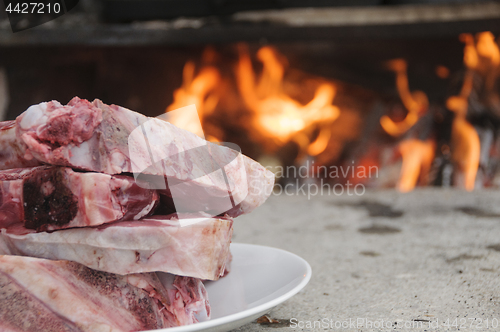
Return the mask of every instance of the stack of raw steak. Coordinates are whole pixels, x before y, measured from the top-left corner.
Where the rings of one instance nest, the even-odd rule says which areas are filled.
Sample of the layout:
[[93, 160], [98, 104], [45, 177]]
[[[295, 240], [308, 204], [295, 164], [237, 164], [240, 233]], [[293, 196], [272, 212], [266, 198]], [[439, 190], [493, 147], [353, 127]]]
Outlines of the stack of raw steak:
[[254, 161], [231, 149], [210, 143], [163, 120], [150, 118], [118, 106], [103, 104], [99, 99], [91, 103], [76, 97], [64, 106], [55, 101], [32, 106], [14, 121], [0, 123], [0, 256], [0, 319], [0, 331], [137, 331], [190, 324], [210, 317], [210, 308], [202, 279], [216, 280], [227, 272], [231, 256], [229, 249], [232, 233], [233, 217], [249, 212], [264, 202], [271, 192], [274, 182], [273, 174]]

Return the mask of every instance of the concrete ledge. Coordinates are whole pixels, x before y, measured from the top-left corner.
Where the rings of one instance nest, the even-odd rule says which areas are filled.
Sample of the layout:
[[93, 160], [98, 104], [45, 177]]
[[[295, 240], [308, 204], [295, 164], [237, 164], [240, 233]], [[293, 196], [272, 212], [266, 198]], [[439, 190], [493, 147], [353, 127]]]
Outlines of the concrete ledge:
[[[500, 324], [500, 232], [500, 191], [480, 191], [471, 193], [451, 190], [429, 188], [403, 194], [393, 191], [368, 192], [360, 197], [317, 196], [308, 202], [307, 197], [295, 196], [271, 197], [266, 204], [250, 215], [236, 218], [234, 242], [252, 243], [278, 247], [296, 253], [309, 261], [313, 269], [313, 276], [309, 285], [297, 295], [271, 312], [269, 317], [281, 320], [277, 328], [269, 331], [291, 331], [287, 325], [292, 317], [304, 323], [331, 319], [335, 322], [358, 318], [400, 324], [388, 329], [363, 326], [358, 328], [334, 329], [344, 331], [457, 331], [460, 327], [451, 325], [456, 318], [459, 324], [466, 322], [468, 330], [481, 330], [497, 331], [500, 327], [491, 327], [493, 319]], [[240, 331], [267, 331], [271, 326], [254, 322], [240, 329]], [[439, 328], [428, 328], [430, 323], [439, 324]], [[414, 326], [404, 328], [405, 321]], [[316, 328], [308, 329], [304, 324], [304, 330], [324, 330]], [[489, 330], [484, 324], [489, 319]], [[477, 326], [483, 320], [482, 329]]]

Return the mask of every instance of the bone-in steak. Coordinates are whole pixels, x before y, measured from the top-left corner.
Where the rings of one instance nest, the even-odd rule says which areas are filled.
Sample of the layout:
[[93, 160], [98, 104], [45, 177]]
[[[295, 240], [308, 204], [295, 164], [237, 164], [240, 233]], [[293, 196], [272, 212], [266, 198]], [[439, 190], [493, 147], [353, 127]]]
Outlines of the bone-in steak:
[[75, 227], [95, 226], [119, 220], [137, 220], [146, 216], [153, 211], [158, 202], [158, 193], [154, 190], [146, 189], [138, 185], [133, 177], [118, 175], [113, 176], [99, 173], [86, 173], [76, 172], [66, 167], [41, 166], [29, 168], [22, 168], [0, 171], [0, 227], [6, 227], [12, 224], [22, 222], [28, 229], [45, 230], [51, 230]]
[[[264, 202], [271, 193], [274, 182], [274, 175], [256, 162], [238, 152], [226, 147], [207, 142], [194, 134], [157, 118], [150, 118], [119, 106], [113, 105], [109, 106], [96, 99], [93, 103], [75, 97], [66, 106], [54, 101], [32, 106], [16, 119], [14, 146], [5, 152], [5, 159], [0, 155], [0, 169], [10, 168], [13, 160], [25, 159], [28, 164], [35, 160], [47, 164], [72, 167], [72, 168], [109, 174], [131, 173], [157, 177], [154, 181], [153, 188], [160, 189], [175, 205], [177, 211], [186, 212], [204, 211], [213, 215], [221, 215], [226, 213], [233, 217], [249, 212]], [[11, 138], [12, 127], [8, 132]]]
[[196, 322], [195, 313], [205, 316], [210, 314], [207, 295], [202, 283], [199, 279], [176, 276], [162, 276], [163, 285], [155, 273], [136, 274], [123, 276], [92, 270], [80, 264], [66, 261], [53, 261], [42, 259], [13, 256], [0, 256], [0, 331], [42, 331], [47, 332], [120, 331], [127, 332], [163, 328], [191, 324]]
[[57, 260], [62, 259], [78, 262], [90, 268], [111, 273], [123, 274], [158, 271], [204, 279], [216, 280], [224, 274], [226, 264], [229, 260], [229, 246], [231, 241], [233, 220], [229, 218], [197, 218], [178, 220], [169, 216], [153, 216], [137, 221], [121, 221], [96, 227], [88, 227], [59, 230], [51, 233], [45, 232], [37, 233], [18, 225], [13, 225], [0, 231], [0, 254], [30, 256]]

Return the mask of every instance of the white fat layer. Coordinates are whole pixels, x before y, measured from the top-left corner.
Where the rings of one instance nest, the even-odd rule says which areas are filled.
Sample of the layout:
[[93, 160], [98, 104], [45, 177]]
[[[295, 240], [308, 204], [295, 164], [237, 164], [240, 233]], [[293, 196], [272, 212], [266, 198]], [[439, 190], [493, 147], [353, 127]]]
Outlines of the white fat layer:
[[192, 225], [199, 223], [208, 221], [211, 218], [189, 218], [189, 217], [184, 219], [182, 216], [182, 214], [179, 214], [179, 221], [180, 227], [184, 227]]
[[84, 165], [88, 163], [89, 156], [92, 156], [92, 152], [93, 144], [95, 142], [89, 142], [92, 140], [90, 140], [80, 143], [77, 149], [72, 149], [71, 153], [70, 158], [71, 163], [77, 166]]
[[46, 114], [47, 104], [48, 103], [44, 102], [37, 105], [33, 105], [28, 108], [23, 115], [21, 120], [19, 124], [22, 129], [28, 129], [36, 125], [41, 125], [46, 123], [47, 118]]

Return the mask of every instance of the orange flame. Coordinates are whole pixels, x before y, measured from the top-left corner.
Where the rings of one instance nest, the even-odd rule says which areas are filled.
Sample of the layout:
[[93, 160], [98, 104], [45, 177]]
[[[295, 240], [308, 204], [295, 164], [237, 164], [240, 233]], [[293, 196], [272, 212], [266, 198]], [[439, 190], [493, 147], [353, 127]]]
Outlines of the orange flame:
[[424, 141], [413, 139], [409, 139], [400, 143], [399, 150], [402, 156], [402, 165], [400, 178], [396, 187], [402, 192], [408, 192], [414, 189], [418, 181], [419, 177], [425, 179], [428, 175], [434, 157], [435, 145], [432, 140]]
[[[240, 56], [237, 71], [237, 78], [238, 86], [244, 102], [253, 113], [253, 129], [259, 131], [262, 136], [271, 139], [275, 145], [280, 146], [292, 140], [298, 143], [302, 151], [306, 151], [312, 155], [318, 155], [326, 149], [331, 134], [327, 125], [337, 119], [340, 113], [339, 109], [331, 104], [336, 94], [336, 87], [330, 83], [323, 83], [319, 85], [312, 100], [304, 105], [283, 92], [284, 67], [275, 50], [270, 47], [262, 47], [257, 54], [257, 58], [263, 63], [263, 71], [257, 83], [252, 64], [246, 48], [240, 45]], [[320, 132], [315, 142], [311, 146], [307, 130], [321, 123]]]
[[[426, 113], [429, 105], [427, 95], [421, 91], [410, 91], [407, 73], [407, 64], [405, 60], [401, 59], [395, 59], [387, 63], [387, 67], [396, 73], [396, 85], [400, 98], [408, 112], [404, 120], [396, 123], [388, 116], [381, 117], [380, 124], [387, 133], [394, 137], [400, 136], [406, 132], [415, 125], [421, 116]], [[400, 176], [397, 187], [401, 192], [408, 192], [414, 189], [418, 182], [419, 178], [424, 179], [427, 177], [434, 157], [435, 144], [432, 140], [424, 141], [416, 139], [408, 139], [403, 141], [398, 145], [398, 149], [402, 157], [402, 166]]]
[[315, 156], [319, 154], [325, 150], [327, 146], [331, 136], [331, 131], [329, 130], [321, 130], [317, 138], [313, 143], [309, 145], [307, 149], [307, 153], [311, 156]]
[[485, 84], [487, 90], [492, 90], [499, 74], [500, 58], [500, 51], [499, 47], [495, 41], [494, 35], [490, 32], [481, 32], [476, 35], [477, 44], [472, 34], [464, 34], [460, 35], [460, 40], [465, 43], [464, 52], [464, 64], [466, 65], [467, 69], [464, 79], [464, 81], [460, 95], [466, 98], [470, 95], [473, 87], [474, 71], [478, 72], [486, 77]]
[[475, 72], [485, 77], [485, 85], [487, 90], [491, 90], [498, 75], [498, 68], [500, 64], [500, 50], [498, 46], [495, 42], [494, 35], [490, 32], [483, 32], [476, 35], [476, 41], [471, 34], [464, 34], [460, 35], [460, 40], [465, 43], [464, 50], [464, 63], [467, 68], [464, 78], [463, 85], [459, 96], [453, 96], [447, 99], [447, 108], [455, 113], [455, 117], [452, 125], [452, 158], [463, 176], [463, 185], [465, 189], [470, 191], [474, 189], [478, 169], [480, 161], [480, 142], [478, 134], [474, 127], [466, 120], [468, 105], [468, 100], [473, 88], [473, 83]]
[[459, 36], [460, 41], [461, 41], [465, 44], [463, 61], [467, 68], [473, 69], [477, 67], [479, 61], [477, 52], [475, 46], [474, 37], [470, 34], [464, 33]]
[[395, 59], [387, 63], [389, 69], [393, 70], [396, 74], [396, 85], [401, 99], [408, 112], [404, 120], [400, 122], [396, 123], [389, 117], [385, 115], [381, 117], [380, 122], [381, 125], [386, 132], [392, 136], [397, 137], [403, 134], [410, 129], [427, 110], [429, 104], [428, 99], [425, 93], [421, 91], [410, 92], [407, 74], [407, 64], [405, 60], [401, 59]]
[[480, 56], [484, 58], [483, 62], [486, 69], [486, 79], [485, 83], [487, 90], [491, 90], [494, 88], [495, 82], [499, 74], [500, 56], [500, 50], [498, 45], [496, 44], [494, 36], [491, 32], [482, 32], [477, 35], [477, 51]]
[[[172, 104], [167, 107], [166, 112], [178, 109], [190, 105], [195, 104], [197, 109], [199, 118], [202, 123], [205, 116], [211, 114], [214, 110], [218, 102], [218, 95], [212, 92], [220, 81], [220, 75], [218, 70], [211, 66], [203, 67], [195, 77], [195, 64], [189, 60], [184, 66], [183, 75], [183, 83], [181, 87], [175, 90], [173, 94], [174, 100]], [[196, 114], [184, 112], [185, 113], [172, 113], [173, 115], [169, 120], [172, 124], [191, 131], [201, 136], [203, 133], [197, 132], [202, 128], [190, 128], [191, 124], [198, 123], [198, 119], [194, 119], [190, 118]], [[217, 140], [215, 137], [208, 140]]]
[[478, 34], [477, 39], [477, 53], [481, 56], [489, 60], [492, 66], [498, 66], [500, 63], [500, 51], [498, 45], [496, 44], [494, 35], [490, 31], [484, 32]]
[[467, 99], [461, 96], [454, 96], [447, 99], [447, 108], [456, 113], [452, 126], [452, 157], [459, 169], [464, 175], [463, 185], [466, 190], [470, 191], [474, 189], [476, 177], [480, 159], [480, 142], [479, 137], [475, 129], [465, 118], [467, 113], [468, 105]]
[[461, 41], [465, 43], [464, 50], [464, 54], [463, 61], [467, 69], [464, 76], [464, 80], [460, 94], [463, 97], [468, 98], [472, 90], [473, 86], [474, 73], [474, 69], [478, 67], [479, 57], [477, 51], [475, 47], [474, 38], [471, 34], [461, 34], [459, 38]]

